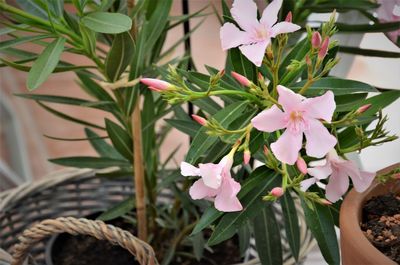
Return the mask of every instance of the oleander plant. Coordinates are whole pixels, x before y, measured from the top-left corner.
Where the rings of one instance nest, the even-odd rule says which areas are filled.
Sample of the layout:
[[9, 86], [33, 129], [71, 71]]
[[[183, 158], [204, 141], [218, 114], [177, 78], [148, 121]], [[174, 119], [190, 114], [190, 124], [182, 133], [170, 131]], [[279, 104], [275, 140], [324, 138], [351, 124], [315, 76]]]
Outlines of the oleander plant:
[[[398, 57], [397, 53], [340, 46], [333, 36], [338, 32], [390, 32], [398, 28], [400, 22], [386, 21], [382, 23], [370, 13], [380, 5], [367, 0], [340, 1], [334, 0], [316, 1], [273, 0], [261, 11], [253, 0], [234, 0], [231, 7], [223, 0], [220, 36], [222, 51], [228, 52], [224, 70], [206, 66], [208, 73], [187, 70], [191, 60], [189, 53], [177, 58], [171, 56], [174, 49], [188, 39], [201, 22], [169, 47], [164, 46], [168, 32], [195, 17], [205, 16], [203, 10], [177, 17], [169, 15], [173, 1], [77, 0], [66, 1], [16, 0], [16, 5], [0, 0], [2, 15], [0, 34], [8, 37], [0, 42], [1, 66], [28, 72], [26, 87], [31, 91], [37, 89], [51, 74], [70, 71], [75, 73], [80, 87], [91, 99], [32, 93], [16, 95], [32, 100], [51, 113], [65, 120], [83, 125], [86, 136], [83, 140], [58, 136], [46, 136], [55, 140], [70, 141], [88, 141], [98, 153], [97, 157], [73, 157], [51, 158], [51, 162], [64, 166], [99, 169], [114, 167], [114, 171], [102, 174], [104, 178], [133, 177], [135, 194], [102, 214], [99, 219], [125, 218], [134, 227], [138, 237], [152, 245], [161, 264], [229, 264], [213, 261], [210, 254], [226, 255], [220, 246], [236, 244], [235, 254], [240, 259], [246, 255], [253, 239], [261, 264], [284, 264], [283, 245], [287, 244], [294, 260], [301, 261], [301, 230], [299, 218], [299, 203], [308, 228], [316, 240], [327, 264], [341, 264], [335, 229], [338, 225], [339, 209], [343, 198], [352, 187], [359, 192], [366, 190], [375, 179], [384, 182], [391, 175], [379, 176], [374, 172], [365, 172], [347, 158], [348, 154], [398, 139], [384, 128], [388, 118], [381, 111], [400, 97], [400, 91], [378, 88], [362, 82], [331, 76], [330, 71], [339, 64], [338, 51], [371, 56]], [[166, 165], [173, 160], [177, 149], [171, 150], [165, 162], [159, 159], [160, 147], [173, 127], [189, 135], [191, 142], [184, 160], [174, 167]], [[93, 108], [109, 114], [102, 125], [80, 119], [60, 111], [48, 103], [65, 104], [82, 108]], [[357, 11], [372, 22], [355, 26], [335, 23], [337, 12]], [[307, 26], [307, 19], [312, 12], [332, 12], [330, 19], [316, 28]], [[81, 56], [91, 62], [86, 65], [76, 65], [66, 59], [68, 54]], [[40, 53], [21, 48], [20, 44], [33, 44], [42, 48]], [[195, 114], [189, 116], [184, 107], [189, 102], [195, 106]], [[162, 193], [172, 194], [171, 203], [159, 202]]]

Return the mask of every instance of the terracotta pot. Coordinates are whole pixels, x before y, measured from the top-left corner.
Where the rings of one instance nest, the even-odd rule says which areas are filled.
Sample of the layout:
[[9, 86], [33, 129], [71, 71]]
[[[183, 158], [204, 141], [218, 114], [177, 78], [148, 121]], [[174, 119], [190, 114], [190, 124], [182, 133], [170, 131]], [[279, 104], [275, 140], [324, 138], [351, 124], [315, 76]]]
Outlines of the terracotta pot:
[[[340, 238], [342, 261], [342, 265], [396, 265], [397, 263], [391, 260], [372, 245], [362, 232], [360, 225], [362, 214], [362, 208], [367, 200], [374, 196], [386, 194], [390, 191], [400, 192], [400, 185], [384, 185], [374, 182], [369, 189], [362, 193], [359, 193], [352, 189], [344, 200], [340, 210]], [[399, 163], [379, 171], [378, 174], [386, 173], [399, 166]]]

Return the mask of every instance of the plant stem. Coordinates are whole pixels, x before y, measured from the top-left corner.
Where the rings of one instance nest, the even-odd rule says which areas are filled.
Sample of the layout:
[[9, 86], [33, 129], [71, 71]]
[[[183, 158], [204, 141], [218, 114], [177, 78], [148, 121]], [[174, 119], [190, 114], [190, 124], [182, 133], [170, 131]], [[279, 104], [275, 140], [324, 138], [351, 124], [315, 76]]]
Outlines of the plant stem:
[[[136, 210], [138, 225], [138, 236], [142, 241], [147, 241], [148, 232], [147, 231], [147, 218], [146, 209], [145, 192], [144, 169], [144, 163], [142, 153], [142, 131], [141, 120], [140, 97], [140, 92], [137, 97], [132, 116], [132, 135], [133, 139], [134, 163], [134, 180], [135, 188]], [[131, 30], [132, 36], [137, 36], [137, 27], [135, 22], [133, 18], [133, 24]], [[128, 5], [132, 10], [136, 2], [134, 0], [130, 0]]]

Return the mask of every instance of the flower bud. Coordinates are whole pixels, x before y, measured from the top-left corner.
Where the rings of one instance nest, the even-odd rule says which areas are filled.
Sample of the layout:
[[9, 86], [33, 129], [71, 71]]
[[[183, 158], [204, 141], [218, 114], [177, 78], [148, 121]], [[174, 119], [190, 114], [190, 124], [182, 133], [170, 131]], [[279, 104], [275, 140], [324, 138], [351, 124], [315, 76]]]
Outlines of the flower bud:
[[148, 86], [153, 88], [153, 90], [157, 90], [161, 91], [167, 89], [171, 86], [172, 86], [171, 84], [165, 81], [157, 79], [149, 78], [143, 78], [139, 80], [141, 81], [140, 82]]
[[223, 69], [219, 71], [218, 74], [220, 77], [224, 76], [225, 74], [225, 69]]
[[148, 87], [148, 88], [153, 91], [157, 92], [161, 92], [162, 90], [156, 88], [151, 86]]
[[201, 125], [204, 126], [207, 124], [207, 120], [202, 117], [201, 117], [197, 115], [193, 114], [191, 115], [193, 119], [194, 120]]
[[325, 57], [328, 51], [329, 43], [329, 37], [326, 37], [323, 42], [318, 53], [318, 58], [321, 60]]
[[332, 202], [329, 201], [325, 199], [321, 198], [320, 200], [319, 198], [319, 203], [320, 203], [324, 205], [328, 205], [326, 206], [332, 205]]
[[313, 65], [312, 64], [312, 62], [308, 54], [307, 54], [305, 58], [306, 64], [309, 66]]
[[307, 173], [307, 166], [303, 158], [299, 156], [296, 162], [296, 165], [299, 171], [304, 175], [308, 174]]
[[246, 77], [237, 73], [233, 71], [231, 73], [232, 77], [234, 77], [240, 84], [244, 86], [249, 87], [251, 83]]
[[264, 82], [264, 78], [262, 74], [259, 72], [258, 73], [258, 79], [260, 82]]
[[247, 149], [246, 149], [243, 154], [243, 160], [245, 165], [249, 164], [250, 158], [251, 158], [251, 154], [249, 150]]
[[364, 105], [358, 108], [356, 112], [357, 114], [361, 114], [368, 110], [372, 105], [373, 104], [367, 104], [365, 105]]
[[289, 11], [285, 19], [285, 22], [292, 22], [292, 13], [293, 12]]
[[268, 156], [267, 155], [269, 154], [269, 150], [267, 146], [265, 144], [263, 147], [264, 155]]
[[276, 187], [272, 189], [270, 193], [273, 196], [277, 198], [281, 197], [284, 193], [284, 190], [280, 187]]
[[397, 173], [392, 176], [393, 179], [398, 179], [399, 181], [400, 177], [400, 173]]
[[320, 33], [318, 31], [314, 31], [316, 32], [313, 32], [311, 40], [312, 47], [315, 48], [315, 49], [320, 47], [322, 40]]

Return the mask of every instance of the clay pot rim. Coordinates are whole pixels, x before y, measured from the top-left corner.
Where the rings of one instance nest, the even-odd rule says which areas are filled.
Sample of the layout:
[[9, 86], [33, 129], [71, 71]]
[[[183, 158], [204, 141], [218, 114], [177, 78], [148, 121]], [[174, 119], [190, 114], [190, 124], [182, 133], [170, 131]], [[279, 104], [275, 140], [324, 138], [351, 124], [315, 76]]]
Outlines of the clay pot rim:
[[[377, 260], [385, 262], [384, 264], [397, 264], [373, 246], [363, 233], [360, 227], [362, 206], [366, 203], [365, 202], [373, 196], [386, 193], [385, 185], [383, 185], [375, 181], [374, 181], [372, 185], [365, 191], [363, 193], [359, 193], [354, 190], [354, 188], [348, 193], [343, 202], [341, 206], [340, 213], [340, 225], [341, 237], [343, 237], [342, 232], [345, 231], [351, 231], [353, 242], [355, 244], [357, 244], [358, 248], [363, 249], [369, 256], [373, 256]], [[377, 172], [377, 174], [384, 174], [389, 172], [395, 168], [400, 166], [400, 162], [393, 165], [383, 169]]]

